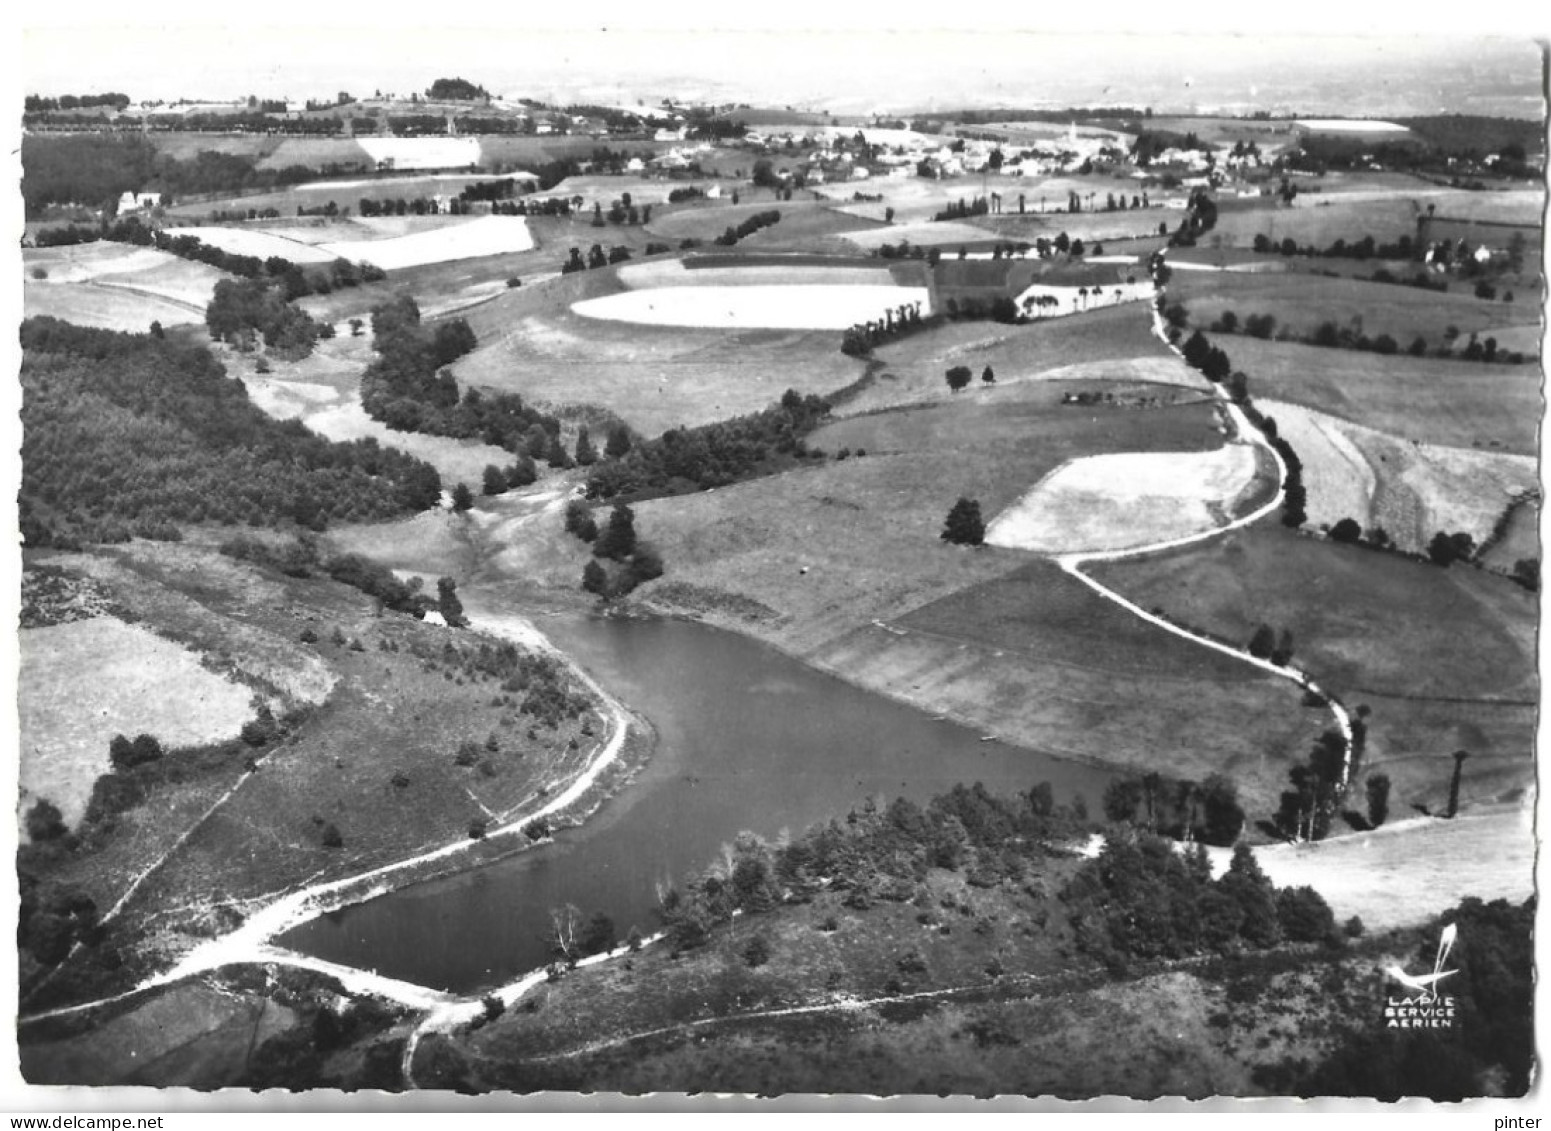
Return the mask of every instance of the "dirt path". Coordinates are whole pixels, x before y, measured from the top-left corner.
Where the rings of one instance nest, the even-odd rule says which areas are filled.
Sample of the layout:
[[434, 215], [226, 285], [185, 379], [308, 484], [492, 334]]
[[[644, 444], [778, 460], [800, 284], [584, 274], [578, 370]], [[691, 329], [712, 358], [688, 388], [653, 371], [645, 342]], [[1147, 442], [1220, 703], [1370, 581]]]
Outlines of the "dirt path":
[[[1280, 665], [1252, 656], [1246, 651], [1191, 632], [1135, 604], [1082, 571], [1082, 565], [1094, 561], [1112, 561], [1142, 556], [1206, 541], [1256, 523], [1277, 511], [1282, 506], [1287, 468], [1281, 456], [1237, 406], [1219, 388], [1214, 390], [1219, 403], [1228, 415], [1238, 436], [1245, 437], [1268, 452], [1277, 467], [1277, 489], [1270, 500], [1255, 510], [1228, 523], [1150, 545], [1113, 550], [1057, 555], [1054, 559], [1063, 570], [1102, 597], [1143, 620], [1178, 637], [1246, 663], [1276, 677], [1286, 679], [1324, 698], [1345, 741], [1341, 786], [1347, 785], [1353, 751], [1353, 733], [1349, 714], [1339, 702], [1323, 690], [1306, 673], [1294, 667]], [[1177, 356], [1181, 353], [1168, 339], [1157, 302], [1151, 308], [1153, 333]]]

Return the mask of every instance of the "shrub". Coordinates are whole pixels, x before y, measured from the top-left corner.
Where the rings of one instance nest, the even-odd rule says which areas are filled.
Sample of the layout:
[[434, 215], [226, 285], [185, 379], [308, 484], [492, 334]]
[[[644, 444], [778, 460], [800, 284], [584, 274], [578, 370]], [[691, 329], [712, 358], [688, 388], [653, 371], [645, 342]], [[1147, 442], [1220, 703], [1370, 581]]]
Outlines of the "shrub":
[[344, 842], [338, 827], [331, 822], [324, 826], [321, 837], [321, 842], [324, 847], [334, 849], [343, 847]]
[[741, 956], [748, 967], [755, 968], [765, 965], [769, 961], [771, 953], [769, 944], [763, 935], [754, 935], [741, 950]]

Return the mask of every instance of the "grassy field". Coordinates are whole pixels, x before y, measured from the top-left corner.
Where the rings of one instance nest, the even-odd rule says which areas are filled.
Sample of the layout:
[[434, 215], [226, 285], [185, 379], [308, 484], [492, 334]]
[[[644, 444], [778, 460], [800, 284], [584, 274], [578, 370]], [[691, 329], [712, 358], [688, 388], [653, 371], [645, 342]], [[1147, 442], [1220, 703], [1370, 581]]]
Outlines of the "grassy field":
[[267, 1039], [288, 1029], [295, 1022], [295, 1011], [256, 994], [235, 994], [231, 990], [195, 981], [177, 985], [155, 995], [139, 1007], [116, 1015], [82, 1036], [22, 1041], [20, 1052], [21, 1072], [30, 1083], [37, 1084], [216, 1088], [231, 1084], [243, 1074], [253, 1050]]
[[1206, 390], [1199, 378], [1151, 333], [1147, 312], [1139, 305], [1120, 305], [1058, 318], [1041, 319], [1018, 325], [975, 320], [952, 322], [913, 334], [878, 349], [875, 356], [882, 364], [877, 382], [841, 409], [846, 416], [908, 404], [995, 396], [995, 391], [975, 388], [954, 395], [944, 380], [948, 367], [969, 365], [979, 386], [984, 367], [991, 365], [997, 385], [1039, 379], [1145, 381]]
[[1538, 688], [1534, 667], [1535, 598], [1501, 578], [1462, 565], [1446, 569], [1394, 555], [1297, 535], [1276, 524], [1264, 523], [1214, 542], [1130, 561], [1102, 563], [1088, 567], [1094, 575], [1144, 607], [1160, 606], [1183, 624], [1199, 626], [1232, 641], [1247, 641], [1258, 623], [1292, 631], [1301, 663], [1337, 695], [1355, 689], [1428, 698], [1531, 699]]
[[[1177, 271], [1169, 286], [1169, 301], [1185, 303], [1193, 324], [1205, 328], [1225, 310], [1234, 310], [1241, 322], [1252, 313], [1274, 314], [1278, 325], [1309, 335], [1326, 319], [1340, 327], [1359, 326], [1370, 338], [1389, 333], [1403, 349], [1420, 335], [1432, 350], [1443, 344], [1445, 327], [1454, 326], [1461, 335], [1454, 348], [1461, 351], [1470, 333], [1496, 337], [1500, 348], [1537, 353], [1540, 330], [1537, 311], [1533, 304], [1483, 301], [1467, 293], [1442, 293], [1352, 279], [1313, 278], [1301, 274], [1277, 273], [1244, 275], [1209, 272]], [[1232, 341], [1221, 343], [1233, 358]]]
[[985, 533], [988, 543], [1043, 553], [1114, 550], [1157, 543], [1219, 527], [1233, 518], [1233, 501], [1249, 488], [1258, 470], [1255, 449], [1246, 444], [1231, 444], [1206, 453], [1121, 453], [1075, 459], [1045, 477], [1022, 498], [992, 518]]
[[1293, 633], [1296, 663], [1349, 705], [1371, 703], [1370, 746], [1375, 763], [1382, 758], [1403, 795], [1435, 799], [1448, 782], [1448, 756], [1462, 744], [1485, 759], [1502, 760], [1491, 777], [1493, 794], [1528, 782], [1533, 766], [1533, 704], [1538, 696], [1535, 656], [1536, 597], [1503, 579], [1462, 565], [1445, 569], [1383, 553], [1298, 536], [1277, 525], [1263, 524], [1212, 543], [1130, 561], [1089, 566], [1095, 577], [1144, 607], [1159, 608], [1180, 623], [1242, 644], [1261, 623]]
[[[126, 909], [119, 939], [142, 956], [175, 952], [208, 926], [217, 907], [328, 876], [345, 876], [466, 836], [471, 821], [509, 812], [576, 769], [600, 739], [602, 720], [592, 710], [552, 726], [524, 710], [522, 694], [456, 660], [445, 648], [476, 649], [482, 638], [376, 610], [366, 595], [328, 581], [289, 578], [239, 563], [189, 542], [174, 546], [136, 543], [121, 551], [58, 558], [96, 578], [145, 625], [238, 670], [262, 687], [278, 652], [297, 654], [287, 668], [295, 680], [314, 668], [325, 682], [283, 741], [253, 751], [264, 763], [142, 886]], [[241, 772], [241, 758], [158, 788], [146, 804], [123, 815], [96, 850], [66, 858], [52, 878], [81, 884], [103, 908], [113, 903], [135, 874], [164, 852]], [[328, 824], [338, 827], [344, 845], [329, 849], [321, 840]], [[454, 760], [461, 743], [475, 751], [465, 765]], [[303, 705], [289, 695], [281, 706]]]
[[530, 400], [549, 405], [604, 405], [644, 434], [653, 435], [673, 426], [701, 424], [768, 407], [790, 387], [805, 393], [828, 393], [852, 383], [864, 371], [863, 363], [839, 353], [839, 335], [833, 331], [781, 330], [724, 330], [650, 326], [585, 318], [571, 312], [571, 303], [622, 290], [613, 270], [601, 270], [565, 277], [539, 288], [514, 290], [468, 313], [482, 347], [452, 367], [461, 382], [522, 394]]
[[[1108, 665], [1105, 645], [1087, 663], [1031, 626], [1023, 648], [1009, 649], [1001, 630], [982, 629], [1002, 614], [998, 597], [958, 635], [915, 630], [899, 618], [961, 592], [995, 592], [994, 582], [1030, 564], [1018, 551], [954, 549], [938, 539], [947, 510], [959, 495], [975, 498], [989, 517], [1066, 459], [1106, 451], [1208, 450], [1221, 444], [1212, 409], [1203, 402], [1162, 411], [1062, 406], [1056, 390], [1029, 383], [933, 406], [849, 418], [822, 428], [811, 441], [833, 455], [843, 448], [867, 454], [712, 492], [636, 505], [637, 527], [659, 547], [669, 568], [665, 579], [641, 590], [650, 605], [738, 628], [870, 688], [1054, 753], [1132, 767], [1168, 764], [1181, 773], [1248, 762], [1245, 787], [1263, 793], [1279, 774], [1270, 770], [1255, 784], [1258, 762], [1273, 768], [1301, 751], [1317, 731], [1317, 712], [1300, 711], [1294, 687], [1269, 679], [1232, 683], [1174, 675], [1196, 669], [1203, 651], [1159, 632], [1160, 648], [1179, 652], [1145, 681]], [[1059, 583], [1086, 616], [1102, 616], [1099, 599], [1068, 579]], [[1239, 728], [1252, 718], [1253, 738]]]
[[109, 770], [108, 742], [116, 735], [152, 734], [166, 746], [202, 745], [234, 737], [253, 714], [253, 689], [202, 668], [199, 656], [140, 627], [108, 617], [96, 618], [23, 631], [19, 636], [20, 776], [24, 809], [40, 797], [55, 803], [72, 828], [80, 821], [97, 777]]
[[1539, 365], [1508, 366], [1429, 358], [1420, 359], [1257, 340], [1242, 336], [1220, 336], [1217, 340], [1237, 368], [1247, 373], [1253, 397], [1294, 403], [1381, 431], [1398, 439], [1461, 448], [1482, 448], [1524, 455], [1537, 453], [1536, 426], [1542, 412]]
[[1539, 558], [1541, 551], [1539, 534], [1541, 507], [1538, 500], [1524, 499], [1511, 507], [1507, 528], [1500, 540], [1494, 543], [1481, 557], [1485, 565], [1498, 570], [1511, 570], [1518, 560], [1526, 558]]
[[1283, 205], [1275, 198], [1244, 199], [1222, 202], [1217, 220], [1208, 237], [1209, 246], [1252, 247], [1256, 235], [1264, 235], [1277, 244], [1288, 237], [1301, 245], [1328, 246], [1339, 238], [1351, 243], [1371, 234], [1378, 243], [1393, 242], [1403, 235], [1415, 238], [1417, 215], [1425, 209], [1418, 196], [1410, 198], [1384, 194], [1373, 200], [1351, 199], [1307, 191], [1309, 186], [1300, 180], [1296, 207]]
[[203, 321], [203, 310], [152, 295], [98, 284], [41, 283], [28, 280], [23, 289], [23, 317], [50, 316], [80, 325], [112, 330], [142, 333], [148, 330], [152, 322], [161, 322], [163, 326], [198, 323]]

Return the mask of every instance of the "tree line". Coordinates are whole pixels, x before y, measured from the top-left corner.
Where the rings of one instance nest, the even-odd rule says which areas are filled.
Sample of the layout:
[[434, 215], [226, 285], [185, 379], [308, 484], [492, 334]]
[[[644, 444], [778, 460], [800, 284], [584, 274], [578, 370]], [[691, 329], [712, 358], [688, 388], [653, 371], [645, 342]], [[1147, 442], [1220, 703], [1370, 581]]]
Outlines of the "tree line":
[[322, 527], [330, 521], [367, 521], [399, 517], [436, 504], [442, 487], [434, 467], [368, 439], [340, 444], [314, 435], [299, 422], [274, 420], [252, 404], [241, 381], [230, 377], [207, 349], [154, 337], [78, 327], [50, 318], [33, 318], [22, 323], [22, 484], [19, 501], [22, 531], [27, 545], [75, 546], [82, 542], [123, 541], [133, 536], [177, 538], [181, 524], [208, 523]]
[[804, 438], [828, 418], [831, 400], [788, 390], [777, 404], [759, 412], [693, 428], [670, 429], [657, 438], [633, 443], [627, 452], [600, 460], [587, 479], [586, 492], [589, 499], [628, 501], [705, 490], [784, 470], [805, 458], [822, 458], [822, 453], [808, 452]]

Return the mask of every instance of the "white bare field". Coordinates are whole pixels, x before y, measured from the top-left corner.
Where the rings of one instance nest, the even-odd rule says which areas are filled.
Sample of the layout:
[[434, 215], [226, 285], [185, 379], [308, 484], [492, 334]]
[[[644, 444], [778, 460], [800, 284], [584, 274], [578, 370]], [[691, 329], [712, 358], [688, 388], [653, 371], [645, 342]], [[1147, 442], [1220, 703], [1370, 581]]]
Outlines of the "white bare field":
[[387, 271], [436, 263], [527, 251], [535, 246], [524, 217], [487, 216], [472, 219], [463, 224], [382, 239], [341, 241], [320, 244], [318, 250], [329, 253], [329, 257], [368, 262]]
[[235, 227], [210, 226], [168, 229], [171, 235], [190, 235], [207, 244], [232, 254], [253, 256], [261, 258], [280, 257], [298, 264], [331, 263], [336, 255], [291, 239], [261, 231]]
[[672, 259], [622, 265], [618, 274], [620, 281], [635, 290], [656, 287], [810, 285], [826, 286], [853, 285], [893, 286], [892, 275], [886, 266], [832, 266], [805, 264], [688, 268], [682, 260]]
[[1388, 121], [1364, 119], [1297, 119], [1297, 125], [1322, 132], [1383, 133], [1409, 133], [1409, 129], [1402, 125]]
[[1257, 465], [1251, 445], [1231, 444], [1209, 452], [1159, 452], [1110, 454], [1072, 459], [1045, 477], [1027, 494], [995, 517], [988, 527], [985, 541], [993, 545], [1042, 553], [1115, 550], [1165, 541], [1221, 526], [1228, 520], [1228, 505], [1251, 483]]
[[885, 312], [903, 304], [920, 302], [924, 314], [930, 311], [930, 297], [927, 288], [874, 285], [724, 285], [657, 287], [590, 299], [574, 304], [572, 310], [583, 317], [666, 326], [742, 329], [818, 329], [843, 330], [856, 323], [881, 318]]
[[481, 159], [481, 151], [478, 139], [473, 137], [453, 138], [359, 138], [358, 143], [380, 167], [390, 167], [396, 169], [434, 169], [477, 166]]

